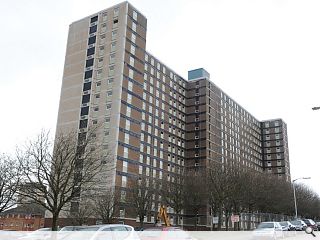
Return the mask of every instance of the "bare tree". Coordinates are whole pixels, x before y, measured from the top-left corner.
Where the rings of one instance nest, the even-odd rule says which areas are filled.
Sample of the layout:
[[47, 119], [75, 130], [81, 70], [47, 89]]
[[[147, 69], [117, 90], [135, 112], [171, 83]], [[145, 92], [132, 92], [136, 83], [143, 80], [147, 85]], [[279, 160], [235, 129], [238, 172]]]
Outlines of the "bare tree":
[[139, 217], [140, 225], [140, 227], [143, 227], [144, 219], [148, 214], [151, 210], [152, 204], [152, 197], [155, 188], [149, 182], [150, 179], [146, 177], [141, 177], [138, 179], [133, 179], [129, 185], [130, 187], [130, 192], [128, 192], [129, 196], [127, 201], [131, 204], [134, 209], [135, 214]]
[[221, 230], [221, 225], [223, 210], [223, 205], [226, 197], [225, 195], [225, 191], [226, 181], [224, 172], [222, 164], [220, 163], [215, 162], [211, 161], [210, 163], [209, 161], [209, 166], [207, 169], [207, 175], [206, 173], [207, 181], [206, 188], [208, 195], [208, 202], [214, 216], [218, 216], [218, 227], [217, 225], [218, 230]]
[[70, 218], [73, 225], [81, 226], [83, 225], [87, 225], [89, 224], [89, 220], [94, 214], [94, 206], [90, 200], [85, 201], [83, 200], [82, 200], [79, 206], [75, 211], [71, 211], [68, 213], [68, 217]]
[[319, 195], [306, 185], [302, 183], [300, 183], [295, 185], [296, 193], [298, 212], [298, 214], [303, 217], [308, 218], [319, 218], [320, 200]]
[[185, 191], [184, 184], [183, 186], [184, 182], [183, 176], [179, 177], [176, 177], [176, 181], [174, 182], [169, 182], [171, 181], [166, 182], [163, 185], [161, 193], [165, 202], [167, 206], [170, 206], [174, 210], [177, 215], [175, 219], [175, 225], [179, 225], [178, 224], [179, 215], [184, 208], [185, 202], [185, 196], [184, 189]]
[[185, 178], [185, 182], [184, 186], [185, 188], [184, 192], [185, 194], [184, 198], [186, 211], [188, 211], [192, 214], [195, 221], [194, 222], [195, 229], [197, 230], [198, 222], [198, 217], [200, 217], [201, 212], [206, 206], [207, 200], [206, 202], [207, 194], [205, 188], [205, 172], [201, 170], [197, 171], [198, 170], [188, 170], [190, 171], [186, 172]]
[[50, 141], [49, 134], [43, 131], [34, 141], [30, 141], [23, 150], [20, 150], [17, 155], [22, 166], [22, 170], [24, 175], [24, 180], [29, 187], [25, 187], [20, 190], [22, 194], [32, 199], [36, 202], [44, 207], [52, 213], [52, 230], [57, 230], [57, 226], [59, 215], [62, 210], [68, 210], [73, 203], [78, 203], [82, 192], [87, 193], [91, 191], [95, 191], [96, 182], [100, 180], [97, 177], [101, 168], [102, 152], [95, 142], [96, 131], [92, 130], [85, 133], [78, 134], [71, 132], [65, 134], [61, 133], [57, 134], [54, 144]]
[[21, 178], [19, 166], [18, 162], [17, 162], [13, 160], [8, 156], [4, 154], [0, 155], [0, 213], [10, 208], [15, 204], [16, 204], [17, 198], [17, 193]]
[[102, 222], [102, 223], [107, 224], [113, 223], [116, 218], [116, 214], [119, 210], [120, 198], [113, 188], [110, 188], [101, 195], [97, 195], [94, 200], [94, 208], [95, 216], [103, 221]]

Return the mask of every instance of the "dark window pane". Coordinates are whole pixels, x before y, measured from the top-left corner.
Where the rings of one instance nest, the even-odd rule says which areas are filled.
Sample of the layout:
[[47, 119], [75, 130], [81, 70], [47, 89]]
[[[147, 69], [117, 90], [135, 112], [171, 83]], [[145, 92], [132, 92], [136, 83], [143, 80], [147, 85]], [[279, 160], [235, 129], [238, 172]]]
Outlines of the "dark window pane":
[[83, 91], [87, 91], [91, 89], [91, 82], [86, 82], [88, 83], [84, 83], [83, 87]]
[[85, 94], [87, 95], [83, 95], [82, 98], [82, 104], [87, 103], [90, 101], [90, 94]]
[[92, 17], [90, 23], [96, 22], [98, 20], [98, 16], [94, 16], [96, 17]]
[[85, 74], [85, 79], [91, 78], [93, 73], [93, 72], [91, 69], [90, 71], [86, 71]]
[[86, 128], [87, 126], [88, 120], [87, 119], [85, 120], [80, 120], [79, 128], [81, 129], [82, 128]]
[[92, 59], [86, 60], [86, 68], [89, 67], [93, 66], [94, 61], [93, 57]]
[[94, 37], [90, 37], [88, 41], [88, 45], [92, 44], [96, 42], [96, 36], [92, 36]]
[[95, 51], [95, 47], [91, 47], [93, 48], [89, 48], [87, 51], [87, 56], [93, 55]]
[[86, 107], [82, 107], [81, 110], [81, 116], [86, 115], [88, 115], [89, 111], [89, 107], [88, 106]]
[[97, 31], [97, 25], [90, 27], [89, 34], [91, 34]]

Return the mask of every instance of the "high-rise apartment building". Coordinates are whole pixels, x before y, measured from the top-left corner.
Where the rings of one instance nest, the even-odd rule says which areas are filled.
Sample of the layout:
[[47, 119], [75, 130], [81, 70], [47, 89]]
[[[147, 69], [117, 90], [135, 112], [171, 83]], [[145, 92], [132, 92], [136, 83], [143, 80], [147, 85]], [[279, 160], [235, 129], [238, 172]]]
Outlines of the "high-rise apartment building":
[[[100, 184], [102, 189], [112, 186], [121, 189], [124, 198], [129, 179], [140, 175], [174, 182], [185, 168], [205, 167], [209, 161], [215, 161], [236, 166], [271, 172], [289, 180], [290, 176], [286, 124], [280, 119], [260, 122], [213, 83], [208, 72], [203, 69], [189, 70], [188, 79], [184, 79], [152, 55], [146, 51], [147, 18], [126, 1], [117, 5], [86, 17], [71, 24], [69, 30], [57, 125], [57, 132], [76, 129], [80, 133], [86, 132], [89, 126], [100, 125], [97, 139], [106, 151], [111, 151], [114, 157], [114, 170], [106, 172]], [[119, 213], [120, 218], [134, 222], [137, 216], [129, 216], [124, 206]], [[154, 212], [158, 210], [157, 195], [153, 206]], [[149, 215], [146, 222], [152, 222], [155, 218]]]

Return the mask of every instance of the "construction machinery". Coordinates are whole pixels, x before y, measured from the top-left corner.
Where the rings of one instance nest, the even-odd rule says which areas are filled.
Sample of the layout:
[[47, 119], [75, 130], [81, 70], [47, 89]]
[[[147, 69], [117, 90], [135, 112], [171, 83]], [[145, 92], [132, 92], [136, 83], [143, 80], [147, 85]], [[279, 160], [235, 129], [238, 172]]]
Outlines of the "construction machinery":
[[159, 212], [157, 216], [158, 221], [159, 220], [161, 220], [166, 224], [164, 225], [168, 227], [170, 226], [170, 222], [169, 218], [167, 214], [167, 209], [166, 207], [162, 205], [159, 210]]

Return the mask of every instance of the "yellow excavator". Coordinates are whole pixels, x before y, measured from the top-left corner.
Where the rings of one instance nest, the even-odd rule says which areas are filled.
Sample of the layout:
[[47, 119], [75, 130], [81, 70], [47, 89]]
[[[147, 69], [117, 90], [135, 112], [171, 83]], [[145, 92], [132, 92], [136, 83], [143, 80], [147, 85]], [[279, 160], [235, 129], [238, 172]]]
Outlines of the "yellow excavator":
[[166, 207], [162, 205], [159, 210], [159, 212], [157, 216], [158, 221], [159, 220], [161, 220], [166, 224], [164, 225], [168, 227], [170, 226], [170, 222], [169, 218], [167, 214], [167, 209]]

